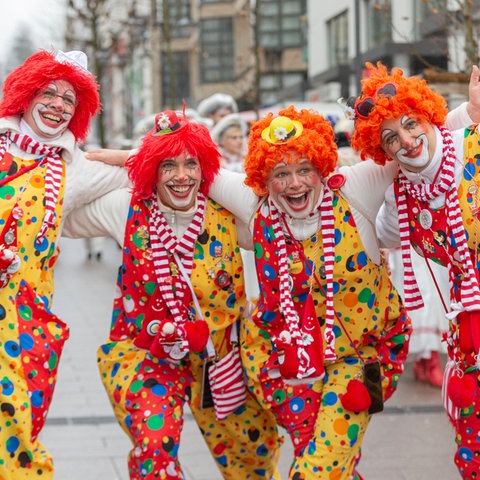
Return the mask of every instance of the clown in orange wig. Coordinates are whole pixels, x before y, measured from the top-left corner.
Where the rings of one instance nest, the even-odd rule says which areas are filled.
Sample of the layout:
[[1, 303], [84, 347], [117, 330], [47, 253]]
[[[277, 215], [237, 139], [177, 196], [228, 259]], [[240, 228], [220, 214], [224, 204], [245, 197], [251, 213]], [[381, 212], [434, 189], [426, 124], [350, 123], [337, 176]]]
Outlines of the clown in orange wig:
[[405, 77], [398, 68], [388, 73], [386, 67], [380, 64], [375, 67], [369, 64], [368, 68], [371, 75], [362, 81], [362, 92], [353, 105], [356, 120], [352, 145], [359, 150], [363, 158], [370, 157], [380, 165], [391, 159], [397, 167], [397, 176], [385, 192], [385, 202], [376, 218], [376, 228], [379, 239], [386, 248], [400, 247], [404, 272], [404, 299], [406, 307], [411, 310], [422, 308], [425, 304], [412, 266], [411, 247], [420, 255], [448, 268], [450, 284], [450, 304], [447, 308], [449, 327], [446, 340], [449, 359], [444, 380], [444, 403], [450, 419], [456, 430], [457, 451], [454, 460], [463, 479], [472, 479], [480, 470], [480, 443], [477, 433], [480, 428], [480, 289], [478, 278], [480, 265], [478, 227], [480, 166], [478, 160], [480, 153], [480, 134], [476, 125], [452, 131], [446, 126], [446, 102], [423, 81], [415, 77]]
[[128, 176], [124, 169], [86, 160], [77, 143], [86, 139], [91, 120], [100, 109], [97, 81], [87, 70], [86, 55], [82, 52], [52, 53], [41, 51], [34, 54], [7, 76], [3, 88], [3, 97], [0, 103], [0, 239], [0, 308], [3, 320], [0, 324], [0, 367], [3, 385], [0, 395], [0, 402], [7, 415], [0, 416], [0, 478], [12, 480], [36, 479], [49, 480], [53, 478], [53, 462], [48, 450], [38, 441], [53, 397], [58, 366], [64, 343], [68, 337], [68, 326], [51, 311], [54, 286], [54, 269], [59, 253], [57, 242], [66, 218], [71, 218], [73, 225], [69, 235], [79, 236], [88, 235], [89, 222], [77, 221], [76, 208], [102, 197], [113, 190], [128, 185]]
[[[410, 77], [405, 77], [402, 70], [394, 67], [389, 74], [385, 65], [379, 63], [376, 67], [367, 61], [366, 67], [369, 74], [368, 78], [362, 82], [362, 93], [356, 100], [353, 106], [355, 113], [355, 127], [351, 145], [360, 152], [362, 159], [370, 158], [383, 166], [389, 159], [381, 146], [380, 126], [382, 121], [388, 118], [396, 118], [413, 113], [419, 121], [424, 121], [440, 127], [445, 123], [448, 111], [446, 101], [442, 96], [431, 89], [424, 80], [414, 76]], [[362, 114], [362, 107], [365, 111], [366, 115]], [[381, 93], [384, 87], [385, 92]]]
[[[381, 195], [377, 195], [369, 188], [376, 182], [380, 183], [383, 169], [370, 162], [362, 162], [356, 170], [345, 168], [336, 174], [337, 151], [332, 126], [316, 111], [296, 110], [292, 105], [275, 116], [270, 113], [251, 127], [244, 176], [223, 169], [213, 184], [209, 194], [251, 225], [260, 293], [251, 321], [243, 321], [241, 330], [242, 356], [251, 390], [265, 409], [272, 412], [280, 425], [287, 430], [294, 446], [294, 457], [288, 479], [314, 478], [323, 480], [361, 478], [358, 472], [359, 451], [372, 413], [377, 412], [396, 389], [408, 351], [410, 321], [382, 263], [372, 226]], [[372, 395], [363, 382], [365, 365], [371, 361], [378, 374], [378, 396]], [[344, 425], [341, 432], [335, 425]]]

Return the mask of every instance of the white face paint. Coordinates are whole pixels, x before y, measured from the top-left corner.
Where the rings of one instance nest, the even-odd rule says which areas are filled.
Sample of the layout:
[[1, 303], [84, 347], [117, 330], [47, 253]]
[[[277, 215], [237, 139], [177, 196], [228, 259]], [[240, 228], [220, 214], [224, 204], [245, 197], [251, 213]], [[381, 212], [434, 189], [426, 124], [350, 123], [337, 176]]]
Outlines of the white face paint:
[[[398, 151], [396, 155], [398, 162], [407, 166], [422, 169], [426, 167], [430, 161], [429, 150], [428, 151], [429, 143], [428, 138], [426, 134], [422, 134], [414, 140], [414, 144], [408, 148], [403, 148]], [[417, 152], [419, 156], [412, 155], [412, 152]]]
[[428, 123], [421, 123], [417, 119], [405, 115], [399, 119], [387, 119], [382, 122], [381, 129], [381, 135], [382, 147], [386, 154], [392, 159], [398, 162], [400, 166], [407, 170], [417, 172], [422, 170], [429, 165], [434, 153], [436, 141], [435, 132], [432, 125]]
[[28, 108], [24, 113], [23, 118], [37, 136], [49, 139], [58, 137], [66, 130], [75, 112], [76, 106], [76, 99], [75, 92], [72, 85], [68, 82], [60, 80], [50, 82], [47, 88], [37, 93], [30, 103]]

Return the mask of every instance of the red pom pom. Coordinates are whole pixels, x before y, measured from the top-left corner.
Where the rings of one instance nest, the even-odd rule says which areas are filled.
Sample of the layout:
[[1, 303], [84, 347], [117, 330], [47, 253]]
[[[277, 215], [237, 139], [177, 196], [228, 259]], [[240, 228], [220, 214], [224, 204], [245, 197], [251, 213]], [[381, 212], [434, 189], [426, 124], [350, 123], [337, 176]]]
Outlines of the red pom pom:
[[[296, 345], [285, 345], [282, 347], [283, 351], [283, 359], [282, 363], [280, 363], [279, 368], [280, 373], [283, 379], [296, 379], [299, 367], [298, 350]], [[280, 362], [280, 357], [278, 361]]]
[[203, 320], [197, 320], [193, 322], [186, 322], [184, 326], [189, 349], [194, 352], [201, 352], [205, 348], [208, 341], [209, 335], [209, 330], [207, 322]]
[[469, 375], [465, 375], [462, 377], [455, 375], [449, 379], [447, 389], [448, 396], [455, 406], [462, 409], [469, 407], [473, 403], [476, 384], [475, 379]]
[[345, 409], [351, 411], [356, 412], [365, 411], [369, 409], [371, 404], [371, 399], [369, 394], [365, 386], [361, 381], [355, 379], [348, 382], [346, 393], [340, 396], [341, 403]]

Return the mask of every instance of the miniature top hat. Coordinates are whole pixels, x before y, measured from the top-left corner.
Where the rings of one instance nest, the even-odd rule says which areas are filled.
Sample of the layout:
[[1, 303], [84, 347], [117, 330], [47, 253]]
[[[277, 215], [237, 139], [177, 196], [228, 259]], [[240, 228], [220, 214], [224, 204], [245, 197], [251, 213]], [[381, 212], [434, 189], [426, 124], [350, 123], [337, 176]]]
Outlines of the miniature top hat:
[[174, 132], [179, 130], [185, 125], [185, 121], [182, 125], [175, 111], [169, 110], [157, 114], [155, 117], [155, 131], [154, 135], [158, 136]]

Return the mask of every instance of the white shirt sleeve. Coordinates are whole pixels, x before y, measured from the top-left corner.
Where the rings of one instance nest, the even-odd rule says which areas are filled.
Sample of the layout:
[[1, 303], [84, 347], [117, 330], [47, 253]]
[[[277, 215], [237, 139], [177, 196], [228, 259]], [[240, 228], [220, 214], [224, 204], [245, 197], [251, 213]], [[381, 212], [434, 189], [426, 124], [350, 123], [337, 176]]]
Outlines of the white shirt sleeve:
[[400, 247], [400, 238], [398, 222], [398, 212], [395, 200], [393, 183], [385, 193], [385, 201], [380, 209], [376, 219], [376, 230], [379, 243], [381, 248], [396, 248]]
[[249, 187], [244, 184], [245, 174], [231, 171], [221, 168], [219, 173], [211, 186], [208, 196], [228, 210], [246, 224], [250, 225], [251, 221], [259, 200], [256, 194]]
[[70, 212], [64, 219], [62, 235], [66, 237], [74, 238], [97, 237], [102, 237], [106, 236], [114, 238], [121, 245], [123, 245], [124, 233], [131, 196], [128, 188], [123, 188], [112, 191], [90, 203], [82, 206]]
[[461, 105], [450, 111], [447, 115], [446, 122], [445, 126], [450, 130], [455, 130], [465, 128], [474, 123], [470, 117], [467, 111], [467, 102], [463, 102]]
[[74, 153], [72, 161], [67, 164], [66, 175], [66, 182], [63, 211], [66, 216], [74, 209], [91, 202], [115, 189], [126, 187], [130, 184], [126, 168], [109, 165], [102, 162], [86, 160], [84, 154], [81, 150], [77, 148]]

